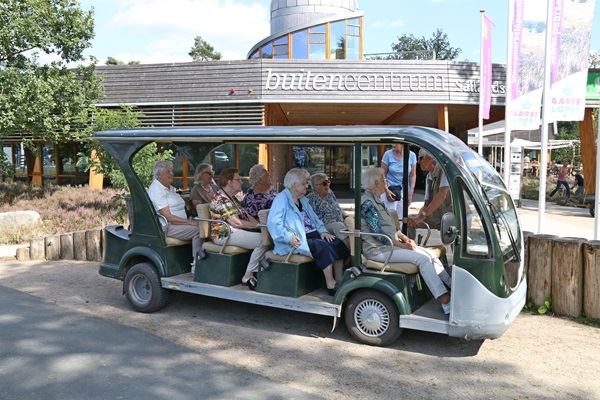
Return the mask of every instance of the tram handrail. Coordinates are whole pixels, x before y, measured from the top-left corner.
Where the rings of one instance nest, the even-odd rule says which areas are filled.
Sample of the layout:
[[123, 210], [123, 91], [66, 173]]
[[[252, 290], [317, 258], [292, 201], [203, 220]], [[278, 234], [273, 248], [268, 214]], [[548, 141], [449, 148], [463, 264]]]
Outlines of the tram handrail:
[[[227, 229], [227, 235], [225, 239], [225, 241], [221, 246], [220, 244], [221, 248], [219, 254], [223, 254], [224, 249], [227, 245], [232, 233], [230, 224], [223, 220], [218, 220], [200, 217], [194, 217], [193, 220], [203, 221], [213, 223], [220, 223], [225, 225]], [[212, 226], [209, 228], [212, 229]]]
[[362, 232], [359, 230], [352, 230], [347, 228], [340, 230], [340, 233], [345, 233], [354, 236], [360, 237], [364, 235], [365, 236], [384, 237], [388, 241], [390, 246], [390, 250], [388, 255], [380, 272], [384, 272], [393, 254], [394, 245], [392, 239], [388, 236], [384, 234], [380, 233]]

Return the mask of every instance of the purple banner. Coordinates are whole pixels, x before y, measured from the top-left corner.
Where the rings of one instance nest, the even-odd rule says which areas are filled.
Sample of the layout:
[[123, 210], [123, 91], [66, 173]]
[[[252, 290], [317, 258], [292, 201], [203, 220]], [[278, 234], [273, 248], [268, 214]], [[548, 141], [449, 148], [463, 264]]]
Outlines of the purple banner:
[[524, 0], [514, 0], [514, 14], [512, 17], [512, 30], [511, 57], [510, 61], [511, 65], [511, 74], [510, 78], [511, 92], [511, 100], [514, 100], [518, 96], [519, 68], [519, 62], [521, 53], [521, 49], [523, 28]]
[[558, 73], [560, 53], [560, 49], [563, 21], [563, 0], [552, 0], [552, 21], [550, 22], [552, 27], [551, 34], [551, 83], [558, 81]]

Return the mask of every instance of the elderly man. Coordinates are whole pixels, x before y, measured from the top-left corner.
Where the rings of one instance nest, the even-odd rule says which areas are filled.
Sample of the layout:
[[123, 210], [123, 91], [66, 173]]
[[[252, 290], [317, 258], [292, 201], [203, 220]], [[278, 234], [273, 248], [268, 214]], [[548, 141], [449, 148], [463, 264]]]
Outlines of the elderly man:
[[423, 222], [427, 223], [432, 229], [440, 229], [442, 215], [448, 212], [452, 212], [452, 203], [448, 181], [441, 167], [437, 166], [436, 160], [422, 148], [419, 153], [419, 163], [422, 170], [427, 171], [425, 198], [424, 205], [420, 210], [417, 216], [408, 219], [409, 228], [408, 231], [408, 236], [414, 239], [416, 235], [415, 229]]
[[201, 241], [199, 237], [199, 225], [198, 221], [187, 219], [184, 200], [175, 192], [175, 188], [171, 184], [173, 181], [173, 164], [169, 161], [160, 161], [155, 164], [153, 171], [155, 178], [148, 189], [148, 194], [157, 213], [165, 217], [166, 221], [161, 218], [162, 228], [166, 236], [183, 240], [192, 240], [192, 254], [194, 258], [202, 245]]

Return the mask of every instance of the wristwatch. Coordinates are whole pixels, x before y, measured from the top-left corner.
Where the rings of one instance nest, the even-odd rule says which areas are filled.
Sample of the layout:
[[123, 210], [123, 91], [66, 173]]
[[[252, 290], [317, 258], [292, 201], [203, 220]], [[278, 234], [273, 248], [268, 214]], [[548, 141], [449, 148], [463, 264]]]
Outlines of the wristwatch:
[[427, 214], [425, 210], [422, 210], [420, 214], [424, 216], [425, 217], [427, 217]]

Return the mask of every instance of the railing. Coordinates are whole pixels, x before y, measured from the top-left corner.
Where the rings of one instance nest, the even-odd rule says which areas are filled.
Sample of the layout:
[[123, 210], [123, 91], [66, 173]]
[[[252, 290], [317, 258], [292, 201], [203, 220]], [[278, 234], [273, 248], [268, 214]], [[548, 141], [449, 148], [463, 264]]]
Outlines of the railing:
[[417, 50], [413, 51], [392, 52], [388, 53], [375, 53], [365, 54], [364, 57], [367, 60], [436, 60], [436, 55], [435, 50]]

